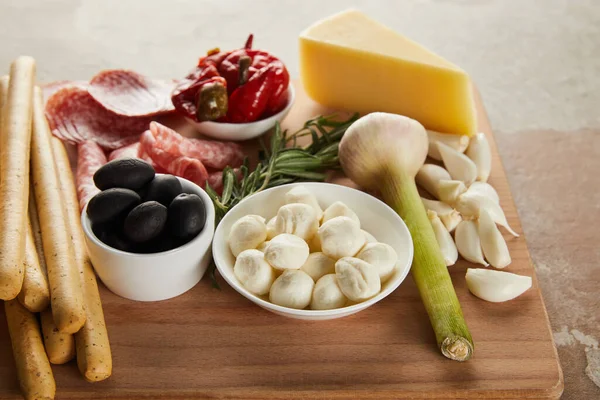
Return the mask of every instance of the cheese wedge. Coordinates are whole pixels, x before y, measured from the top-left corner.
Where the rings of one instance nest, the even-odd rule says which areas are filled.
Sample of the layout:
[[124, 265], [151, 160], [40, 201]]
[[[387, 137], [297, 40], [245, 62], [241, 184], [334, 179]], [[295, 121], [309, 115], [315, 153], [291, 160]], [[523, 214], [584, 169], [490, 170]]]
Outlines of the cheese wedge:
[[476, 134], [476, 120], [471, 83], [467, 74], [455, 65], [356, 10], [349, 10], [320, 21], [305, 30], [300, 36], [300, 65], [301, 79], [309, 97], [326, 106], [364, 113], [379, 111], [401, 114], [417, 120], [428, 129], [446, 133], [472, 135]]

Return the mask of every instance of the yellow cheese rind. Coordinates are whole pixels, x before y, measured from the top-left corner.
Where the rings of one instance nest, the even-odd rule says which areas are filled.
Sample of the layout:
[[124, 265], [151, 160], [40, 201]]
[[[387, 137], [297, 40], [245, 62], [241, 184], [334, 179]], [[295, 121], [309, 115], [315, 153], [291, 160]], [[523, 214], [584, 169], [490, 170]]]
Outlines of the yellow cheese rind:
[[[379, 111], [401, 114], [417, 120], [429, 129], [447, 133], [472, 135], [476, 133], [476, 121], [471, 83], [468, 76], [464, 71], [426, 49], [370, 19], [358, 11], [348, 11], [317, 23], [300, 35], [300, 73], [305, 90], [311, 98], [325, 106], [364, 113]], [[375, 43], [370, 48], [368, 42]]]

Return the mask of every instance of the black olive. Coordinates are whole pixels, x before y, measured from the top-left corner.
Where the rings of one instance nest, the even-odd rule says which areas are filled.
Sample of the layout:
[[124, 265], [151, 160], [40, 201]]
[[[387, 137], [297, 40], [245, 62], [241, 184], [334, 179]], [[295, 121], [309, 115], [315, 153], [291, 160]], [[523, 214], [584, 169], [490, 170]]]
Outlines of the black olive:
[[104, 243], [109, 246], [116, 249], [129, 252], [133, 251], [133, 244], [128, 240], [124, 236], [121, 230], [119, 225], [109, 224], [95, 224], [92, 229], [97, 238]]
[[117, 188], [112, 188], [103, 191], [94, 196], [89, 202], [87, 208], [87, 214], [93, 224], [109, 222], [116, 219], [121, 215], [128, 212], [140, 203], [140, 196], [135, 192], [129, 189]]
[[140, 189], [154, 178], [155, 174], [154, 168], [150, 164], [143, 160], [134, 158], [126, 158], [124, 159], [116, 159], [106, 164], [97, 170], [93, 177], [95, 185], [101, 190], [118, 187], [130, 189], [136, 191]]
[[149, 201], [141, 204], [134, 208], [128, 215], [125, 220], [123, 230], [127, 238], [136, 243], [143, 243], [157, 237], [162, 231], [165, 226], [167, 219], [167, 208], [161, 204], [155, 201]]
[[173, 236], [169, 233], [167, 229], [164, 229], [162, 233], [157, 237], [149, 241], [140, 244], [136, 246], [136, 252], [146, 254], [150, 254], [163, 252], [171, 250], [181, 246], [183, 241], [182, 239]]
[[146, 186], [147, 190], [144, 197], [144, 201], [156, 201], [167, 207], [168, 207], [175, 197], [183, 192], [182, 186], [178, 178], [172, 175], [158, 175]]
[[168, 221], [169, 231], [175, 236], [181, 238], [191, 238], [199, 234], [202, 230], [206, 222], [206, 212], [204, 204], [202, 200], [198, 195], [183, 193], [174, 198], [169, 206], [168, 215]]

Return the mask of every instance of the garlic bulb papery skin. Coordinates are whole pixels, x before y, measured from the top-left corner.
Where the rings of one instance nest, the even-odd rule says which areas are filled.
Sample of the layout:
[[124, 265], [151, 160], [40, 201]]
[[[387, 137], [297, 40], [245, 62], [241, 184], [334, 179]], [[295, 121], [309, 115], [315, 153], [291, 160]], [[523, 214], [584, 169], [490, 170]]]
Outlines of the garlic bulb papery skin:
[[459, 180], [464, 182], [468, 186], [476, 180], [477, 176], [477, 167], [475, 163], [463, 153], [459, 152], [448, 146], [438, 141], [437, 145], [442, 158], [442, 160], [446, 169], [454, 180]]
[[347, 299], [341, 290], [338, 284], [337, 279], [335, 274], [328, 274], [321, 277], [315, 284], [310, 305], [310, 308], [314, 310], [326, 310], [340, 308], [344, 306], [347, 302]]
[[332, 219], [336, 217], [343, 216], [351, 218], [354, 221], [360, 226], [360, 220], [356, 213], [347, 206], [347, 205], [340, 201], [336, 201], [328, 207], [326, 209], [323, 214], [323, 218], [322, 222], [323, 224]]
[[478, 219], [478, 231], [484, 256], [491, 266], [500, 269], [504, 268], [511, 263], [511, 257], [506, 242], [489, 213], [483, 208]]
[[257, 246], [256, 250], [258, 250], [264, 253], [265, 252], [267, 247], [270, 242], [271, 241], [266, 241]]
[[315, 211], [311, 206], [301, 203], [294, 203], [284, 205], [278, 210], [277, 217], [275, 224], [275, 232], [278, 234], [284, 233], [293, 234], [304, 240], [310, 240], [316, 233], [319, 227], [319, 220]]
[[331, 274], [335, 272], [335, 260], [334, 260], [321, 252], [317, 252], [315, 253], [311, 253], [306, 261], [300, 269], [307, 273], [315, 282], [319, 280], [323, 275]]
[[452, 178], [446, 169], [437, 165], [433, 164], [424, 164], [418, 171], [415, 177], [415, 182], [433, 196], [439, 200], [439, 181], [444, 180], [452, 180]]
[[383, 243], [369, 243], [371, 244], [366, 244], [356, 256], [358, 258], [372, 265], [377, 269], [381, 282], [387, 281], [392, 275], [395, 270], [398, 259], [397, 253], [390, 245]]
[[438, 186], [439, 196], [440, 200], [452, 206], [455, 204], [459, 196], [467, 191], [467, 188], [463, 181], [457, 180], [439, 180]]
[[455, 264], [458, 258], [458, 252], [456, 246], [452, 237], [437, 215], [434, 211], [428, 210], [427, 214], [434, 231], [436, 239], [443, 255], [446, 266], [451, 266]]
[[454, 234], [454, 238], [457, 249], [460, 255], [466, 260], [470, 262], [487, 266], [489, 265], [484, 258], [481, 246], [481, 242], [479, 236], [477, 224], [474, 220], [464, 220], [458, 224]]
[[297, 309], [304, 309], [310, 304], [315, 284], [311, 277], [307, 275], [304, 271], [298, 270], [286, 270], [276, 279], [271, 287], [269, 294], [269, 300], [273, 303], [280, 306]]
[[441, 161], [442, 159], [437, 146], [437, 143], [440, 142], [462, 153], [466, 150], [469, 144], [469, 138], [467, 135], [447, 134], [434, 131], [430, 130], [427, 130], [428, 142], [429, 140], [428, 156], [436, 160]]
[[269, 220], [266, 225], [267, 231], [267, 240], [270, 240], [277, 235], [276, 228], [276, 222], [277, 216], [275, 216]]
[[456, 227], [462, 220], [461, 214], [449, 205], [445, 203], [440, 201], [421, 198], [426, 210], [430, 210], [436, 212], [438, 216], [449, 232], [452, 232]]
[[476, 181], [471, 184], [467, 190], [467, 193], [487, 197], [494, 201], [495, 203], [500, 204], [500, 199], [498, 194], [496, 190], [487, 182], [482, 182]]
[[264, 258], [264, 254], [260, 251], [255, 249], [249, 249], [240, 253], [235, 262], [233, 270], [236, 277], [245, 288], [250, 292], [256, 295], [263, 295], [268, 293], [275, 278], [274, 271]]
[[476, 269], [467, 268], [466, 281], [469, 291], [478, 298], [491, 302], [504, 302], [516, 298], [532, 287], [532, 278], [507, 272], [493, 270], [480, 268]]
[[366, 240], [364, 235], [359, 226], [355, 221], [348, 217], [341, 216], [332, 219], [324, 223], [318, 230], [318, 234], [321, 244], [322, 252], [335, 260], [345, 257], [354, 256], [363, 246]]
[[352, 257], [345, 257], [338, 260], [335, 265], [336, 276], [339, 287], [346, 297], [352, 301], [359, 302], [369, 299], [381, 291], [381, 283], [377, 268], [366, 262], [360, 259]]
[[232, 254], [236, 257], [243, 251], [249, 249], [255, 249], [260, 244], [266, 240], [267, 236], [267, 228], [263, 217], [256, 215], [248, 215], [239, 219], [232, 225], [228, 239], [228, 243]]
[[474, 193], [469, 193], [468, 191], [460, 195], [454, 206], [464, 217], [478, 218], [480, 215], [482, 210], [486, 210], [497, 224], [503, 227], [515, 237], [520, 237], [509, 225], [503, 210], [500, 205], [493, 200], [486, 196], [479, 195]]
[[468, 148], [466, 150], [466, 154], [475, 164], [477, 168], [477, 180], [483, 182], [487, 182], [491, 171], [491, 167], [492, 159], [490, 145], [484, 133], [478, 133], [471, 138]]
[[264, 256], [265, 260], [274, 268], [279, 270], [294, 269], [300, 269], [301, 267], [307, 260], [309, 255], [309, 248], [306, 242], [297, 236], [290, 234], [280, 234], [271, 240], [265, 251]]
[[285, 194], [285, 200], [286, 204], [297, 203], [301, 203], [306, 204], [312, 207], [315, 211], [318, 220], [320, 221], [324, 212], [321, 208], [315, 195], [304, 186], [300, 185], [293, 188]]

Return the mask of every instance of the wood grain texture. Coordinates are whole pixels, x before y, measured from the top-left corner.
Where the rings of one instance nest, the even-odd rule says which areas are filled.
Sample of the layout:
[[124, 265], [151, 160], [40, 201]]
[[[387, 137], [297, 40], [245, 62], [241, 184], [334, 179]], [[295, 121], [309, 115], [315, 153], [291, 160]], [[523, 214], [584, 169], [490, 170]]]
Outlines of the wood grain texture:
[[[474, 265], [462, 260], [449, 269], [475, 342], [475, 356], [466, 363], [453, 362], [440, 355], [424, 309], [413, 281], [410, 277], [393, 294], [369, 309], [344, 319], [316, 322], [292, 320], [265, 311], [236, 293], [220, 278], [221, 291], [212, 288], [208, 279], [204, 279], [191, 291], [177, 298], [157, 303], [138, 303], [117, 297], [101, 286], [101, 293], [114, 359], [113, 377], [104, 382], [90, 384], [84, 381], [73, 363], [54, 367], [58, 399], [109, 399], [152, 398], [322, 399], [474, 398], [485, 399], [551, 399], [561, 397], [563, 381], [544, 306], [508, 184], [498, 156], [488, 120], [478, 99], [479, 129], [487, 134], [493, 147], [494, 159], [490, 183], [497, 189], [510, 225], [523, 236], [516, 238], [506, 235], [513, 261], [506, 271], [535, 277], [533, 288], [513, 301], [495, 304], [477, 299], [468, 292], [464, 277], [466, 268]], [[0, 398], [18, 398], [18, 386], [4, 319], [0, 314]], [[297, 103], [284, 124], [295, 130], [308, 118], [327, 111], [308, 99], [299, 89]]]

